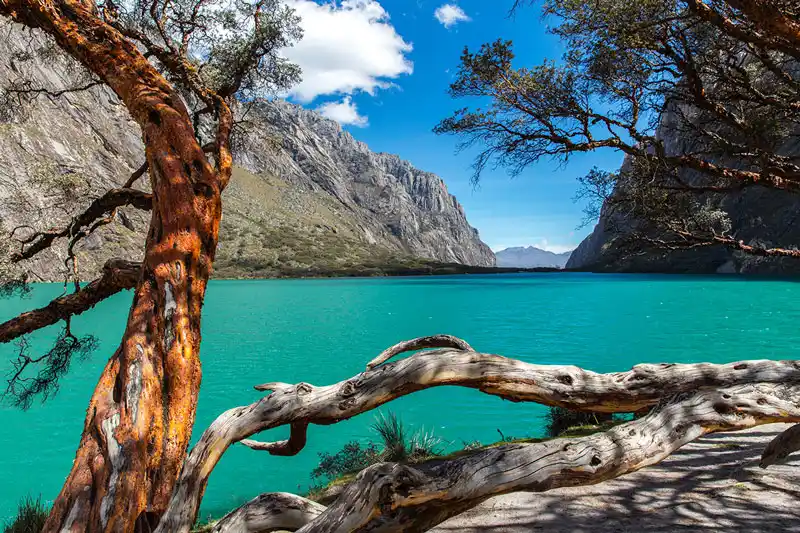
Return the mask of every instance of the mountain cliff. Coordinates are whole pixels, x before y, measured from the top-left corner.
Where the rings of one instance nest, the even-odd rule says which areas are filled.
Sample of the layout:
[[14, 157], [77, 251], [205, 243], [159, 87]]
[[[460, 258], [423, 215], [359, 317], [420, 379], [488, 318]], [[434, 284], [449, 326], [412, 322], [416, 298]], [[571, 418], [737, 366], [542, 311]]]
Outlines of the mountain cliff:
[[[607, 202], [592, 233], [574, 250], [566, 267], [578, 269], [613, 272], [717, 273], [792, 274], [800, 273], [800, 262], [791, 258], [764, 258], [746, 254], [721, 246], [709, 246], [680, 250], [665, 250], [638, 244], [633, 253], [631, 246], [625, 246], [627, 234], [641, 222], [619, 213], [614, 213]], [[708, 200], [711, 208], [725, 212], [731, 223], [731, 234], [748, 244], [758, 244], [762, 246], [791, 248], [800, 246], [800, 226], [797, 222], [800, 212], [800, 196], [755, 186], [722, 195], [709, 195]], [[671, 126], [674, 118], [669, 112], [663, 115], [657, 136], [663, 140], [667, 154], [679, 154], [689, 152], [688, 142]], [[786, 140], [780, 153], [796, 156], [800, 153], [800, 138], [795, 136]], [[683, 181], [694, 183], [692, 173], [682, 172]]]
[[558, 254], [549, 251], [543, 250], [533, 246], [528, 247], [512, 247], [496, 252], [497, 266], [502, 267], [537, 268], [537, 267], [564, 268], [572, 252], [566, 252]]
[[[469, 224], [462, 207], [438, 176], [418, 169], [394, 155], [374, 153], [331, 120], [285, 101], [262, 102], [248, 111], [246, 132], [237, 139], [234, 178], [223, 196], [224, 213], [215, 275], [229, 277], [286, 275], [344, 270], [379, 272], [383, 265], [413, 265], [425, 260], [480, 266], [494, 266], [495, 256]], [[116, 96], [101, 86], [52, 98], [42, 94], [29, 103], [21, 100], [0, 112], [0, 217], [6, 231], [16, 228], [15, 237], [23, 238], [32, 231], [60, 227], [108, 188], [119, 187], [144, 160], [140, 131]], [[8, 25], [0, 36], [0, 88], [29, 80], [32, 86], [57, 90], [80, 82], [73, 63], [37, 36]], [[93, 278], [108, 257], [140, 259], [149, 214], [122, 208], [117, 214], [118, 223], [107, 225], [82, 242], [76, 250], [81, 278]], [[29, 265], [35, 276], [44, 280], [63, 280], [63, 245], [38, 255]], [[136, 185], [147, 187], [145, 178]], [[5, 246], [18, 246], [12, 239]]]

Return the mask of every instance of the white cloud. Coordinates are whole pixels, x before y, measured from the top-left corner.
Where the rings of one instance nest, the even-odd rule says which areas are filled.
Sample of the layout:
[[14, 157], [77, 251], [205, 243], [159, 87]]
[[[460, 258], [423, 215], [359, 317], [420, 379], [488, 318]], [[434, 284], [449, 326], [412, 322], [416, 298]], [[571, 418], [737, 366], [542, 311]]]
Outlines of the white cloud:
[[574, 250], [576, 246], [574, 245], [568, 245], [552, 244], [546, 239], [542, 239], [533, 245], [534, 246], [543, 250], [558, 254], [568, 252]]
[[435, 18], [448, 29], [456, 24], [460, 22], [467, 22], [471, 20], [469, 16], [460, 7], [455, 4], [444, 4], [436, 9], [434, 13]]
[[363, 116], [358, 113], [357, 107], [352, 101], [351, 96], [345, 96], [340, 102], [328, 102], [316, 108], [316, 111], [326, 117], [334, 120], [344, 125], [352, 125], [360, 127], [365, 127], [369, 124], [367, 117]]
[[[412, 45], [404, 40], [390, 23], [388, 13], [377, 0], [343, 0], [319, 4], [312, 0], [286, 0], [302, 19], [301, 25], [305, 32], [302, 40], [294, 46], [285, 50], [284, 55], [302, 68], [303, 81], [290, 91], [290, 95], [305, 103], [312, 102], [317, 96], [336, 94], [350, 95], [360, 91], [374, 95], [376, 90], [391, 87], [394, 79], [413, 72], [413, 63], [405, 56], [412, 51]], [[355, 109], [349, 101], [345, 107]]]

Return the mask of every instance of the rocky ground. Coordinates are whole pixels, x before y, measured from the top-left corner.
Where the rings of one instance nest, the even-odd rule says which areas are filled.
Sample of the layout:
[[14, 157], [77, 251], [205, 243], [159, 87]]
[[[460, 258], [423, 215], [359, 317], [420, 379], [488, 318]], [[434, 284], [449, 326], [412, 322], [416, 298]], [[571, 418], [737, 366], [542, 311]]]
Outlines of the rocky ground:
[[784, 465], [761, 469], [757, 464], [766, 443], [789, 425], [773, 424], [745, 432], [713, 435], [699, 440], [685, 447], [660, 464], [627, 476], [594, 486], [554, 490], [546, 493], [518, 493], [497, 497], [441, 525], [434, 530], [438, 533], [461, 532], [516, 533], [535, 531], [582, 533], [702, 531], [733, 532], [800, 532], [800, 457]]

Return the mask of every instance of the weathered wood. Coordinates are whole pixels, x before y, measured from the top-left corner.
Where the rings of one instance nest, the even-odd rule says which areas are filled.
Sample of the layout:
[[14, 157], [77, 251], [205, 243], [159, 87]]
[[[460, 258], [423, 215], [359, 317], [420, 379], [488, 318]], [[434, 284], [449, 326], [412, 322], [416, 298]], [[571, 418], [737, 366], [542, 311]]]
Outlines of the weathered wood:
[[295, 531], [309, 523], [317, 517], [324, 511], [325, 507], [310, 500], [288, 493], [270, 493], [260, 495], [222, 518], [211, 528], [211, 533], [266, 533], [274, 531]]
[[761, 468], [766, 468], [771, 465], [783, 463], [790, 454], [800, 450], [800, 425], [796, 425], [787, 429], [774, 438], [767, 446], [762, 455], [760, 463]]
[[419, 350], [433, 348], [453, 348], [465, 351], [475, 351], [466, 341], [450, 335], [435, 335], [423, 337], [401, 342], [385, 350], [374, 359], [367, 364], [366, 369], [369, 370], [377, 366], [402, 353]]
[[290, 437], [288, 440], [273, 442], [263, 442], [247, 439], [242, 440], [240, 443], [256, 451], [267, 451], [270, 455], [283, 456], [294, 456], [304, 448], [307, 441], [307, 433], [308, 423], [304, 422], [296, 422], [291, 425]]
[[684, 445], [707, 433], [738, 430], [773, 422], [800, 421], [800, 384], [751, 384], [676, 396], [643, 418], [588, 437], [556, 440], [532, 444], [509, 444], [440, 462], [423, 465], [379, 464], [364, 470], [336, 501], [312, 522], [300, 529], [300, 533], [341, 533], [353, 531], [388, 532], [422, 532], [494, 496], [517, 491], [543, 492], [554, 488], [594, 484], [626, 474], [659, 462]]
[[373, 409], [395, 399], [419, 390], [444, 385], [468, 387], [514, 401], [527, 401], [578, 409], [608, 412], [632, 412], [657, 403], [666, 394], [693, 393], [704, 388], [731, 386], [749, 383], [800, 383], [800, 364], [793, 361], [753, 361], [725, 364], [638, 365], [628, 372], [600, 374], [569, 366], [547, 366], [530, 364], [496, 355], [450, 349], [415, 354], [405, 359], [377, 367], [331, 386], [317, 387], [302, 382], [292, 387], [277, 386], [273, 393], [253, 404], [232, 409], [219, 416], [205, 432], [188, 456], [166, 512], [159, 525], [158, 532], [186, 532], [193, 523], [208, 476], [228, 447], [258, 432], [284, 425], [297, 423], [329, 425]]

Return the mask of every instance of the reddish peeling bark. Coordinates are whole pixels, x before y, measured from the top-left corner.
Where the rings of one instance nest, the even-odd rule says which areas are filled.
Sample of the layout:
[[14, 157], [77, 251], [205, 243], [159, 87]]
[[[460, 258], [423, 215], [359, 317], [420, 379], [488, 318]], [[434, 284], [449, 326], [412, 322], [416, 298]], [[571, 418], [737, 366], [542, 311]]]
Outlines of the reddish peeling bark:
[[731, 6], [739, 10], [761, 30], [767, 34], [784, 40], [796, 49], [800, 49], [800, 20], [793, 18], [784, 11], [779, 3], [774, 0], [728, 0]]
[[164, 510], [186, 453], [194, 420], [201, 375], [199, 356], [201, 310], [217, 242], [221, 210], [220, 194], [230, 175], [230, 155], [227, 148], [231, 112], [220, 98], [216, 103], [221, 125], [216, 154], [217, 168], [212, 167], [196, 139], [189, 113], [175, 90], [130, 41], [94, 15], [93, 4], [74, 0], [0, 0], [0, 12], [29, 27], [39, 28], [53, 36], [58, 44], [108, 85], [119, 96], [142, 131], [153, 194], [151, 224], [141, 271], [121, 345], [106, 365], [89, 405], [80, 446], [70, 473], [45, 526], [45, 532], [113, 531], [117, 532], [150, 531]]

